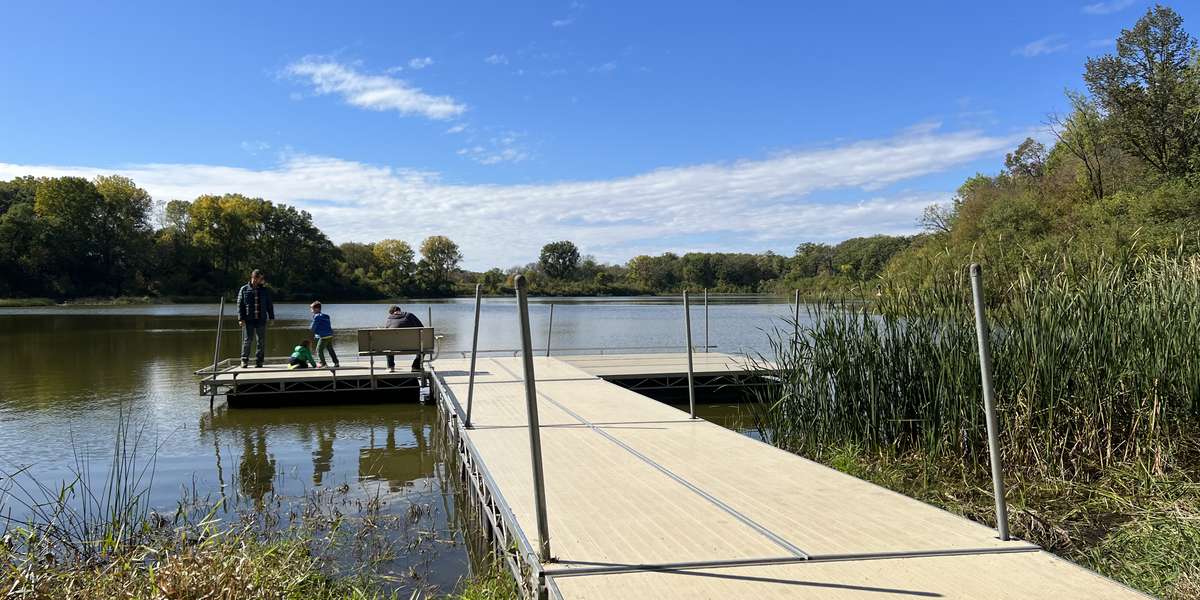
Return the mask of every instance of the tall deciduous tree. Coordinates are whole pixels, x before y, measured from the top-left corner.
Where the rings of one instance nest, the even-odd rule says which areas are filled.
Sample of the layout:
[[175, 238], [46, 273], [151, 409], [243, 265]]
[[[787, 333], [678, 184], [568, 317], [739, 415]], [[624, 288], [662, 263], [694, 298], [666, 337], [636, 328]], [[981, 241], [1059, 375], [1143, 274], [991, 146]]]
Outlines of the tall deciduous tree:
[[541, 250], [539, 258], [539, 264], [542, 270], [551, 277], [562, 279], [570, 277], [574, 275], [579, 266], [581, 255], [576, 245], [572, 242], [564, 240], [545, 244]]
[[426, 238], [421, 244], [420, 251], [422, 258], [419, 265], [419, 270], [425, 280], [428, 290], [434, 293], [443, 294], [450, 292], [452, 284], [451, 276], [458, 268], [463, 256], [457, 244], [445, 236], [435, 235]]
[[379, 272], [379, 284], [383, 292], [392, 296], [404, 295], [412, 289], [415, 269], [414, 253], [410, 245], [406, 241], [391, 239], [386, 239], [373, 244], [372, 253]]
[[1185, 175], [1189, 169], [1189, 162], [1200, 147], [1200, 114], [1196, 111], [1200, 102], [1200, 88], [1196, 80], [1196, 40], [1183, 29], [1181, 17], [1172, 9], [1156, 5], [1137, 21], [1133, 28], [1122, 31], [1117, 41], [1117, 53], [1087, 60], [1084, 78], [1089, 90], [1118, 127], [1121, 141], [1129, 152], [1139, 157], [1160, 173], [1177, 176]]

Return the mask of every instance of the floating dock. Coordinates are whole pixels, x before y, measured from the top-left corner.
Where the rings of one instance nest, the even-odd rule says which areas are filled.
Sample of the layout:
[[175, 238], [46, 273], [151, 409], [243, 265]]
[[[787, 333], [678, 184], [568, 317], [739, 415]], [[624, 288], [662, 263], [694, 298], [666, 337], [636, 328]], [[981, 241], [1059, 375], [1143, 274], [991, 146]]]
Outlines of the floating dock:
[[[522, 358], [479, 358], [470, 391], [470, 361], [439, 359], [431, 367], [432, 394], [447, 416], [447, 428], [458, 449], [463, 477], [480, 510], [480, 521], [529, 597], [562, 599], [771, 598], [830, 599], [929, 598], [984, 599], [1130, 599], [1147, 597], [1022, 541], [1001, 541], [992, 529], [688, 415], [607, 379], [641, 378], [647, 381], [678, 376], [681, 355], [534, 357], [547, 539], [540, 539]], [[731, 375], [739, 361], [726, 355], [696, 353], [696, 372]], [[550, 556], [540, 556], [545, 543]]]

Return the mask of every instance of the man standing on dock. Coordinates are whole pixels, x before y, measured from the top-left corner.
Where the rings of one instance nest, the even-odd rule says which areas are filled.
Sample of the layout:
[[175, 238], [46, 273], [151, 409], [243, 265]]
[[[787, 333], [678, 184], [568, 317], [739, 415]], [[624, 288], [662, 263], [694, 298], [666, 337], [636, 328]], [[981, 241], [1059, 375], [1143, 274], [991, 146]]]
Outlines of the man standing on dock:
[[237, 298], [239, 321], [243, 335], [241, 357], [241, 367], [248, 367], [248, 362], [252, 338], [256, 338], [256, 368], [262, 368], [265, 355], [266, 331], [267, 322], [274, 319], [273, 305], [269, 291], [265, 287], [265, 278], [261, 270], [255, 269], [251, 274], [250, 281], [239, 290]]

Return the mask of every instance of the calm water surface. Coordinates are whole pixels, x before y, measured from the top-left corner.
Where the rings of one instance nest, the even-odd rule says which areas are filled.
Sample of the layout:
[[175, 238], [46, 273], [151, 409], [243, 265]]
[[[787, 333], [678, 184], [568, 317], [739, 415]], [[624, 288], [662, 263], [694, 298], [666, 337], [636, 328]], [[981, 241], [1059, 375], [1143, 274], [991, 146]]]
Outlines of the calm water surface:
[[[436, 448], [437, 408], [415, 404], [227, 410], [220, 405], [210, 413], [207, 398], [200, 398], [194, 371], [212, 363], [217, 309], [215, 305], [0, 309], [0, 471], [26, 467], [43, 483], [69, 478], [76, 452], [102, 464], [111, 453], [113, 433], [122, 413], [131, 415], [158, 448], [150, 499], [156, 508], [173, 511], [183, 494], [234, 495], [247, 502], [294, 501], [318, 490], [339, 488], [349, 498], [382, 497], [387, 511], [399, 514], [419, 504], [439, 545], [419, 558], [431, 567], [428, 582], [447, 591], [468, 569], [443, 460]], [[683, 312], [678, 299], [554, 299], [552, 348], [683, 346]], [[773, 298], [712, 299], [708, 316], [708, 342], [724, 352], [767, 352], [767, 331], [781, 324], [791, 307]], [[473, 299], [407, 303], [405, 308], [427, 319], [446, 336], [442, 346], [448, 350], [469, 350]], [[382, 325], [385, 304], [327, 304], [324, 311], [332, 316], [337, 351], [347, 359], [357, 353], [353, 329]], [[487, 299], [482, 310], [480, 349], [519, 347], [515, 302], [510, 299]], [[285, 356], [307, 333], [309, 309], [302, 304], [280, 304], [268, 334], [268, 355]], [[531, 302], [533, 337], [537, 346], [545, 346], [550, 309], [548, 300]], [[746, 429], [735, 406], [704, 406], [701, 415], [731, 427]], [[228, 316], [221, 346], [221, 358], [237, 357], [241, 343], [234, 316]], [[705, 343], [703, 307], [693, 307], [693, 343]], [[393, 567], [405, 571], [415, 559], [401, 556]]]

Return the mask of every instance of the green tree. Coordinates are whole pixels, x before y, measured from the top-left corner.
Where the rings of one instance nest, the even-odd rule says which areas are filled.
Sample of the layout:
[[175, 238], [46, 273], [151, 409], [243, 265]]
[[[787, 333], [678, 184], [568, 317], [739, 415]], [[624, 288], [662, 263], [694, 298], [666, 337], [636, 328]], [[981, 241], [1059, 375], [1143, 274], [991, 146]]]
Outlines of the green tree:
[[414, 253], [410, 245], [406, 241], [391, 239], [387, 239], [374, 243], [372, 252], [374, 261], [378, 268], [380, 289], [389, 296], [400, 296], [409, 293], [413, 287], [415, 270]]
[[493, 268], [483, 273], [480, 282], [485, 290], [491, 293], [496, 293], [500, 292], [502, 287], [505, 283], [506, 279], [505, 273], [500, 268]]
[[451, 278], [453, 273], [457, 270], [462, 259], [462, 254], [457, 244], [445, 236], [435, 235], [426, 238], [421, 244], [420, 251], [422, 257], [418, 266], [418, 270], [426, 287], [426, 291], [433, 294], [446, 294], [450, 292], [453, 283]]
[[96, 267], [104, 245], [111, 242], [103, 237], [102, 229], [104, 200], [92, 182], [80, 177], [62, 177], [43, 180], [39, 185], [35, 195], [34, 212], [41, 225], [38, 229], [41, 238], [35, 243], [44, 249], [44, 259], [38, 261], [50, 276], [54, 293], [71, 296], [104, 293], [104, 276]]
[[98, 246], [99, 269], [108, 285], [107, 293], [114, 294], [141, 286], [130, 281], [135, 276], [140, 279], [144, 270], [150, 266], [147, 259], [152, 242], [152, 227], [150, 221], [150, 214], [153, 201], [149, 193], [126, 177], [112, 175], [96, 177], [94, 187], [103, 199], [97, 224], [98, 234], [105, 242]]
[[566, 240], [545, 244], [541, 250], [539, 258], [539, 265], [544, 273], [553, 278], [566, 279], [575, 275], [580, 263], [580, 252], [575, 244]]
[[1196, 111], [1200, 103], [1200, 89], [1196, 80], [1196, 40], [1184, 30], [1182, 18], [1170, 8], [1156, 5], [1137, 21], [1133, 28], [1123, 30], [1118, 38], [1116, 54], [1088, 59], [1084, 77], [1089, 90], [1112, 119], [1121, 134], [1119, 138], [1129, 152], [1139, 157], [1160, 173], [1181, 177], [1189, 172], [1189, 162], [1200, 147], [1200, 125]]

